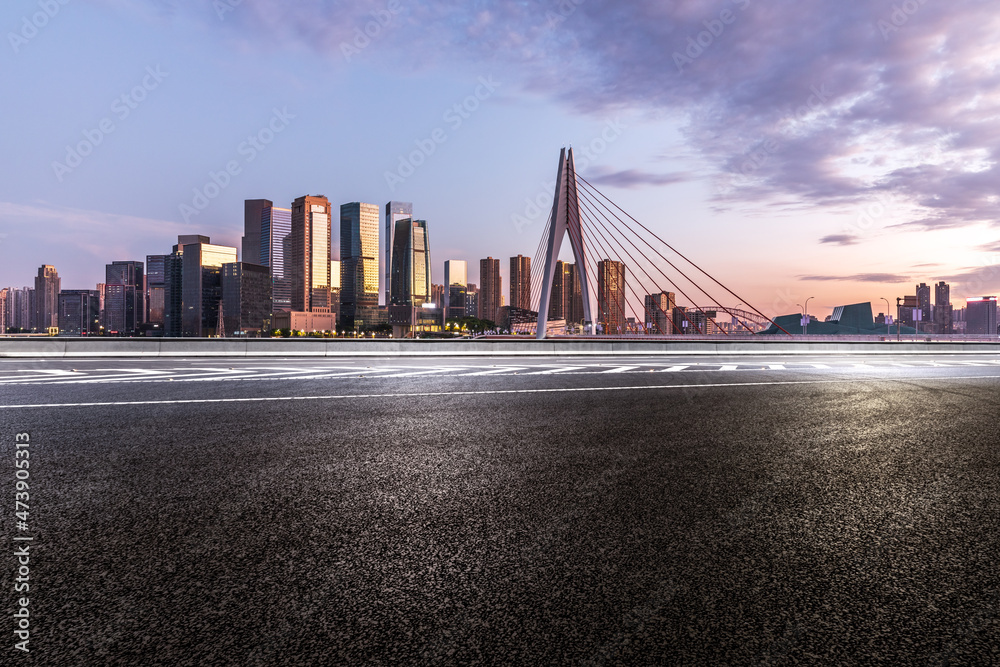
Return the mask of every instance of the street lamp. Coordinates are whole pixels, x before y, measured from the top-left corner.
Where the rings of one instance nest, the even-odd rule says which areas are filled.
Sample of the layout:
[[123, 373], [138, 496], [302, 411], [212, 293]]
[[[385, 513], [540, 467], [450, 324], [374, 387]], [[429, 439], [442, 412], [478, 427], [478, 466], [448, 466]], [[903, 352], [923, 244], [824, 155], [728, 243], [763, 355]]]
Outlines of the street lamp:
[[803, 331], [802, 333], [805, 335], [806, 331], [804, 323], [805, 319], [804, 316], [804, 312], [805, 310], [803, 305], [801, 304], [796, 304], [800, 309], [800, 323], [802, 323]]
[[804, 307], [802, 304], [795, 304], [800, 307], [802, 314], [801, 322], [802, 324], [803, 334], [807, 334], [807, 315], [808, 301], [816, 297], [810, 297], [806, 299]]
[[[887, 298], [881, 297], [880, 299], [886, 302], [887, 306], [885, 316], [887, 320], [890, 316], [890, 304]], [[890, 326], [888, 322], [886, 322], [887, 332], [887, 338], [889, 335], [889, 326]]]

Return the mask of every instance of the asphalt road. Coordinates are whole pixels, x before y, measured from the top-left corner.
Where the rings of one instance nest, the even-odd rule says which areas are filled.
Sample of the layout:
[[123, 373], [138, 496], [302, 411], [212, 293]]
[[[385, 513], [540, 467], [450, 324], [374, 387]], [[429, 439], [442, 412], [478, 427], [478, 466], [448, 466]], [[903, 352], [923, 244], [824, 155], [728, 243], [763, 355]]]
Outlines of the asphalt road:
[[[1000, 664], [1000, 355], [490, 359], [186, 359], [0, 360], [0, 492], [5, 635], [2, 664], [48, 665], [559, 664]], [[13, 646], [15, 536], [30, 536], [30, 654], [20, 654]], [[30, 513], [25, 532], [14, 528], [14, 435], [30, 432]]]

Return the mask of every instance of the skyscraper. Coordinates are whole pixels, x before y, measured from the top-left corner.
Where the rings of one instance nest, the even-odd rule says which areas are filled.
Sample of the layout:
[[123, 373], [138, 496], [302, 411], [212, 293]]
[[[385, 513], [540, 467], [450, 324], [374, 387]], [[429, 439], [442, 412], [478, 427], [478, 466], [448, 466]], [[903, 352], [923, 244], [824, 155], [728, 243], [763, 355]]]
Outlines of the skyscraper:
[[479, 313], [478, 307], [479, 299], [479, 290], [476, 284], [468, 284], [466, 292], [466, 302], [465, 317], [478, 317]]
[[[931, 303], [931, 287], [924, 283], [921, 283], [916, 286], [917, 306], [920, 311], [919, 316], [919, 322], [928, 322], [932, 320]], [[918, 328], [918, 331], [923, 329]]]
[[[340, 225], [340, 259], [341, 265], [340, 309], [343, 328], [354, 329], [358, 320], [372, 319], [366, 312], [377, 308], [379, 299], [379, 213], [377, 205], [352, 201], [341, 206]], [[359, 318], [359, 310], [367, 315]]]
[[935, 328], [937, 333], [944, 334], [951, 334], [954, 332], [953, 321], [953, 309], [950, 300], [950, 287], [946, 282], [942, 281], [935, 285], [935, 302], [933, 307]]
[[426, 221], [404, 218], [396, 222], [394, 233], [394, 246], [392, 252], [392, 267], [390, 289], [390, 305], [418, 307], [431, 300], [431, 261], [427, 225]]
[[164, 329], [166, 336], [200, 337], [214, 334], [218, 320], [218, 305], [222, 295], [221, 268], [223, 264], [237, 261], [237, 248], [210, 244], [210, 237], [199, 235], [183, 235], [178, 237], [178, 244], [173, 247], [173, 253], [165, 258]]
[[527, 310], [531, 309], [531, 258], [519, 255], [510, 259], [510, 307]]
[[673, 310], [676, 306], [675, 293], [662, 291], [657, 294], [646, 295], [644, 299], [644, 325], [649, 332], [655, 334], [670, 334], [675, 333], [672, 323], [673, 319]]
[[28, 286], [20, 289], [10, 288], [7, 294], [5, 332], [9, 329], [27, 331], [31, 329], [34, 316], [34, 290]]
[[330, 253], [331, 241], [331, 208], [327, 197], [321, 196], [300, 196], [291, 205], [291, 258], [285, 258], [291, 274], [291, 293], [290, 306], [292, 311], [330, 313], [331, 309]]
[[605, 259], [598, 262], [598, 305], [599, 321], [605, 334], [619, 334], [627, 332], [626, 311], [626, 269], [623, 262]]
[[10, 291], [7, 287], [0, 289], [0, 334], [7, 332], [8, 312], [8, 300]]
[[51, 328], [58, 328], [58, 296], [60, 289], [61, 281], [54, 266], [44, 265], [39, 268], [37, 277], [35, 278], [34, 299], [34, 311], [31, 328], [37, 332], [44, 333]]
[[569, 324], [581, 324], [584, 318], [583, 312], [582, 293], [575, 264], [558, 260], [554, 271], [552, 293], [550, 301], [549, 320], [564, 320]]
[[383, 279], [382, 291], [385, 305], [389, 305], [391, 301], [391, 273], [395, 226], [398, 221], [407, 218], [412, 218], [412, 203], [390, 201], [385, 205], [384, 234]]
[[166, 269], [167, 255], [146, 255], [146, 293], [145, 297], [146, 303], [146, 322], [163, 331], [165, 306]]
[[262, 332], [269, 332], [271, 325], [271, 292], [272, 284], [269, 268], [255, 264], [244, 262], [224, 263], [221, 268], [223, 318], [227, 337], [242, 331], [242, 335], [260, 336]]
[[333, 312], [339, 315], [341, 301], [342, 275], [341, 260], [331, 260], [330, 264], [331, 278], [331, 300], [333, 307]]
[[499, 260], [489, 257], [480, 260], [480, 286], [478, 300], [478, 318], [496, 322], [501, 305], [502, 285]]
[[91, 335], [99, 333], [100, 321], [100, 296], [97, 290], [64, 290], [59, 293], [59, 327], [61, 335]]
[[116, 332], [120, 335], [132, 336], [137, 334], [145, 314], [145, 282], [143, 276], [143, 263], [138, 261], [116, 261], [106, 265], [106, 274], [104, 304], [104, 324], [106, 332]]
[[291, 209], [275, 207], [272, 201], [263, 199], [245, 201], [245, 230], [243, 240], [243, 262], [269, 267], [272, 284], [270, 299], [274, 311], [288, 311], [291, 307], [291, 280], [285, 265], [285, 242], [291, 233]]
[[444, 265], [444, 272], [446, 297], [443, 305], [445, 312], [445, 319], [457, 319], [465, 316], [467, 292], [468, 288], [467, 261], [463, 260], [445, 260]]
[[258, 264], [262, 255], [262, 220], [265, 209], [274, 205], [270, 200], [262, 199], [254, 199], [244, 201], [244, 234], [241, 241], [241, 261]]
[[981, 297], [968, 298], [965, 317], [966, 321], [966, 334], [997, 336], [998, 331], [997, 326], [997, 310], [998, 302], [996, 296], [985, 296]]

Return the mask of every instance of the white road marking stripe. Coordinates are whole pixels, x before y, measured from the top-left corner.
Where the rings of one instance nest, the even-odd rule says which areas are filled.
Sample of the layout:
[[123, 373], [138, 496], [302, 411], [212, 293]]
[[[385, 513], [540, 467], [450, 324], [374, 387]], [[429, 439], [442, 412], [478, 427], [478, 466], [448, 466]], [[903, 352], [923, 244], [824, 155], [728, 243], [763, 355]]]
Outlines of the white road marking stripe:
[[769, 369], [772, 370], [787, 370], [785, 366], [782, 364], [768, 364]]
[[[722, 387], [787, 386], [803, 385], [869, 383], [894, 381], [879, 378], [857, 379], [846, 379], [790, 381], [688, 384], [680, 385], [612, 386], [596, 387], [466, 391], [340, 395], [226, 398], [104, 402], [0, 405], [0, 409], [91, 407], [191, 404], [273, 402], [385, 398], [525, 394], [597, 392], [684, 389], [704, 389]], [[1000, 375], [971, 375], [967, 376], [904, 378], [908, 381], [928, 381], [983, 379], [1000, 379]]]
[[[400, 373], [385, 375], [378, 375], [378, 377], [394, 378], [399, 377], [403, 377], [422, 376], [450, 371], [454, 371], [465, 370], [465, 368], [447, 367], [449, 368], [441, 368], [404, 373]], [[375, 369], [367, 369], [364, 371], [359, 371], [360, 375], [366, 372], [371, 372]]]
[[619, 373], [626, 372], [634, 370], [638, 368], [638, 366], [623, 366], [619, 367], [602, 371], [604, 373]]
[[[525, 373], [525, 375], [552, 374], [563, 373], [563, 372], [580, 370], [586, 367], [582, 366], [567, 366], [565, 367], [548, 367], [547, 370]], [[538, 367], [545, 367], [543, 366], [535, 366]]]
[[677, 372], [682, 371], [689, 367], [688, 365], [680, 365], [676, 366], [673, 366], [662, 370], [657, 372]]
[[738, 366], [736, 365], [722, 365], [719, 370], [722, 371], [733, 371], [737, 370]]
[[503, 373], [509, 373], [526, 370], [526, 367], [502, 367], [483, 371], [461, 374], [461, 376], [479, 376]]

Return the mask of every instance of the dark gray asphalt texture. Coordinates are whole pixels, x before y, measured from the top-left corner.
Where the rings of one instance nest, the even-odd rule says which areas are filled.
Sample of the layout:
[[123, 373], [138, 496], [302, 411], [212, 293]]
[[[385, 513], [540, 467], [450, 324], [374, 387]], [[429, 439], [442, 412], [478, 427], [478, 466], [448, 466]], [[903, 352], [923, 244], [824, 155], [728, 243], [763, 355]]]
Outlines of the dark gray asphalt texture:
[[[1000, 355], [937, 357], [321, 360], [21, 360], [0, 362], [0, 455], [3, 552], [4, 665], [629, 664], [1000, 664]], [[31, 433], [31, 577], [31, 653], [13, 650], [14, 433]], [[234, 369], [242, 380], [194, 380], [205, 369]], [[125, 381], [145, 370], [161, 370], [159, 381]]]

